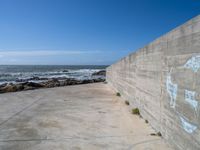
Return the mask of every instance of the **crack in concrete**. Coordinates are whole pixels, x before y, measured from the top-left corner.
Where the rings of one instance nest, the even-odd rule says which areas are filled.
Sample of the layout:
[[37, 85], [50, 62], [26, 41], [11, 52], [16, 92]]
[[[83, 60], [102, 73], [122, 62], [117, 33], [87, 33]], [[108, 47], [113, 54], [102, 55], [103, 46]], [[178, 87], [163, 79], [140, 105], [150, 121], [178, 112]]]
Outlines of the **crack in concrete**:
[[150, 140], [147, 140], [136, 143], [131, 145], [127, 150], [130, 150], [139, 145], [142, 144], [150, 143], [156, 141], [160, 141], [162, 139], [154, 139]]
[[[69, 137], [71, 136], [67, 137], [58, 139], [60, 138], [49, 138], [33, 139], [0, 139], [0, 142], [24, 142], [28, 141], [26, 142], [37, 141], [62, 141], [71, 139], [74, 140], [89, 140], [94, 139], [109, 138], [118, 138], [129, 137], [133, 137], [137, 135], [134, 134], [132, 135], [122, 135], [114, 136], [110, 135], [106, 136], [93, 136], [89, 138], [85, 137]], [[162, 140], [160, 139], [155, 139], [158, 140]]]

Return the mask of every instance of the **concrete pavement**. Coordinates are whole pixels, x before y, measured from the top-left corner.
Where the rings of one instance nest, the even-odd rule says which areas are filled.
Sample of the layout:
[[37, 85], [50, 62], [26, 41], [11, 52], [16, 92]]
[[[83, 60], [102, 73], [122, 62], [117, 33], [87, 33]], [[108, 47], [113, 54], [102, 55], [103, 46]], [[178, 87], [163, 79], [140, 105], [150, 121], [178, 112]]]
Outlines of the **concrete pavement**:
[[0, 94], [0, 150], [107, 150], [162, 150], [171, 150], [161, 137], [155, 136], [151, 136], [150, 134], [155, 132], [143, 119], [130, 113], [130, 109], [121, 98], [116, 96], [115, 92], [110, 89], [107, 84], [100, 83], [90, 84], [43, 89], [13, 93]]

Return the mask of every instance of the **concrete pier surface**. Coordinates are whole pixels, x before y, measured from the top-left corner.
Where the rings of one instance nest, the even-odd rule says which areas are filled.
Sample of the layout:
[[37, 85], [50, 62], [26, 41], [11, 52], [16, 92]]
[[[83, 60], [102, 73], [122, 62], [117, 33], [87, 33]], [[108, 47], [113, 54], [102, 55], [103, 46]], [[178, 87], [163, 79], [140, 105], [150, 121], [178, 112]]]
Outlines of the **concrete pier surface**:
[[30, 91], [25, 91], [14, 93], [0, 94], [0, 150], [113, 150], [169, 150], [171, 149], [160, 136], [151, 136], [150, 134], [155, 132], [143, 119], [136, 115], [131, 114], [129, 106], [125, 105], [124, 101], [119, 97], [117, 97], [115, 92], [106, 84], [102, 83], [97, 83], [91, 84], [70, 86], [47, 89], [42, 89]]

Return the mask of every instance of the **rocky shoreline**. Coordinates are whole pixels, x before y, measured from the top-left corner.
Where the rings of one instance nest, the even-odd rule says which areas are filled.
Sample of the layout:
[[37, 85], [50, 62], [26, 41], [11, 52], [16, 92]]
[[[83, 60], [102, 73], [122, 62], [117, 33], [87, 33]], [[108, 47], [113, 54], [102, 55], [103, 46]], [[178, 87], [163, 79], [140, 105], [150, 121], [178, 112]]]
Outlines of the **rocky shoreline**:
[[84, 84], [100, 82], [104, 82], [106, 80], [102, 78], [91, 79], [83, 80], [79, 80], [71, 78], [70, 78], [63, 80], [59, 80], [55, 78], [45, 81], [36, 83], [37, 82], [31, 82], [15, 83], [17, 84], [11, 83], [7, 83], [0, 85], [0, 93], [16, 92], [19, 91], [32, 90], [42, 88], [50, 88], [64, 86], [73, 85]]
[[[93, 83], [100, 82], [104, 82], [105, 80], [105, 71], [99, 71], [92, 75], [93, 77], [98, 76], [100, 75], [101, 77], [94, 78], [92, 79], [88, 79], [80, 80], [72, 78], [55, 78], [47, 79], [49, 78], [42, 79], [37, 77], [35, 78], [26, 79], [20, 80], [15, 83], [7, 83], [0, 85], [0, 93], [16, 92], [20, 91], [31, 90], [42, 88], [50, 88], [64, 86], [74, 85], [83, 84]], [[36, 80], [40, 82], [34, 82], [30, 80]]]

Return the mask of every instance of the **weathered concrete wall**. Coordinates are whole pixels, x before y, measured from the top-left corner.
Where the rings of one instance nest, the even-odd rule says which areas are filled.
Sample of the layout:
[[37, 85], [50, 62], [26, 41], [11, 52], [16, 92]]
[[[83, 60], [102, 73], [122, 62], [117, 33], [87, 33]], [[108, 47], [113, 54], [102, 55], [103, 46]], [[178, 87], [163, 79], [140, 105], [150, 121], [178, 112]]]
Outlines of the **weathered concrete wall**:
[[164, 138], [177, 148], [181, 150], [185, 149], [190, 150], [200, 150], [200, 73], [200, 15], [175, 29], [134, 53], [129, 55], [107, 68], [107, 81], [112, 87], [122, 95], [122, 97], [130, 102], [132, 107], [138, 107], [143, 117], [148, 120], [152, 127], [161, 132]]

